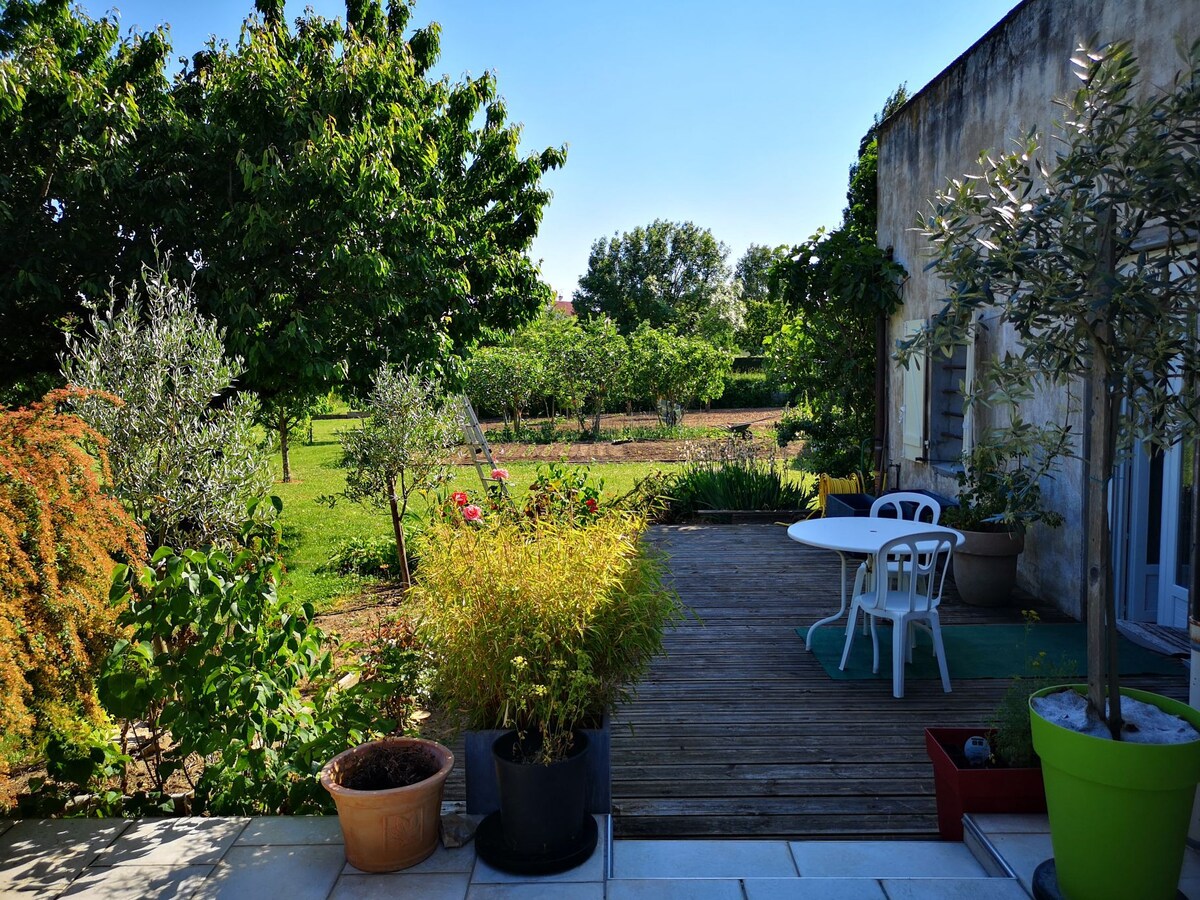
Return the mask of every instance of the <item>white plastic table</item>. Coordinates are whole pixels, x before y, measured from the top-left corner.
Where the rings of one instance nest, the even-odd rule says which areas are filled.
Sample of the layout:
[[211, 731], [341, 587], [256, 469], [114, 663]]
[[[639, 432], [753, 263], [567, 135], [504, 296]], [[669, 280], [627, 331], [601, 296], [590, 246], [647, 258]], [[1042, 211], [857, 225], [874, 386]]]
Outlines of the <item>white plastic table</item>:
[[805, 649], [811, 649], [813, 635], [818, 627], [835, 621], [846, 614], [847, 606], [847, 553], [870, 555], [876, 553], [890, 540], [919, 533], [935, 532], [954, 537], [956, 547], [964, 540], [963, 534], [953, 529], [923, 522], [890, 518], [860, 517], [847, 516], [819, 518], [796, 522], [787, 529], [789, 538], [803, 544], [837, 552], [841, 560], [841, 584], [840, 607], [837, 613], [819, 620], [808, 629]]

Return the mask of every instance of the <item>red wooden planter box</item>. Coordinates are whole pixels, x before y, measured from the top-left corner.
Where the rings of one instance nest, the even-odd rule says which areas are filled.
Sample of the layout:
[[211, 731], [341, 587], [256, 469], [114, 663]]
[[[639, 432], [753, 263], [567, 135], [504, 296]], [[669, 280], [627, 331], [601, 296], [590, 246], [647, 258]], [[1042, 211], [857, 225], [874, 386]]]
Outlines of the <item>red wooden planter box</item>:
[[991, 738], [991, 733], [987, 729], [953, 728], [925, 728], [927, 754], [933, 763], [939, 831], [942, 840], [961, 841], [963, 837], [962, 816], [966, 812], [989, 813], [1036, 813], [1047, 811], [1041, 768], [960, 768], [945, 748], [950, 747], [961, 748], [970, 737], [980, 735]]

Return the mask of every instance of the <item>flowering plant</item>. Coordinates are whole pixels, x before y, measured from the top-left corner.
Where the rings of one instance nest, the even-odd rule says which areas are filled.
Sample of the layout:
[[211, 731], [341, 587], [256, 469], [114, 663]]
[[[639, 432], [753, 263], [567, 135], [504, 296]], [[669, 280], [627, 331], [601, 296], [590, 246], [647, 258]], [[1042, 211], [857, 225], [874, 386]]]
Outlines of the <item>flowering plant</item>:
[[552, 519], [567, 521], [588, 522], [600, 513], [600, 497], [603, 486], [603, 480], [592, 478], [587, 467], [568, 467], [561, 463], [552, 463], [546, 466], [539, 466], [535, 480], [530, 486], [524, 509], [526, 517], [533, 520]]

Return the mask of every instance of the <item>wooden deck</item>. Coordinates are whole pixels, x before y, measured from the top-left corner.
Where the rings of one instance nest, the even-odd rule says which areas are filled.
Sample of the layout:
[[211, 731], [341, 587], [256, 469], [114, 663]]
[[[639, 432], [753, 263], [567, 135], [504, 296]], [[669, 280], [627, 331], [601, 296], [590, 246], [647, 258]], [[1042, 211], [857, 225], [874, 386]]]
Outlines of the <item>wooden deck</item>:
[[[675, 587], [696, 615], [666, 637], [668, 655], [655, 663], [635, 702], [617, 713], [613, 736], [614, 830], [618, 836], [928, 837], [937, 833], [931, 769], [924, 751], [923, 730], [927, 725], [968, 726], [984, 722], [1009, 683], [1003, 679], [954, 681], [952, 694], [944, 694], [937, 680], [909, 680], [904, 699], [892, 698], [890, 681], [832, 681], [793, 630], [836, 610], [839, 572], [838, 555], [792, 543], [781, 526], [742, 526], [677, 526], [652, 529], [651, 539], [668, 553]], [[943, 605], [943, 624], [969, 624], [1019, 620], [1016, 610], [975, 610], [948, 596]], [[1181, 665], [1178, 678], [1128, 677], [1127, 683], [1186, 698], [1186, 672]]]

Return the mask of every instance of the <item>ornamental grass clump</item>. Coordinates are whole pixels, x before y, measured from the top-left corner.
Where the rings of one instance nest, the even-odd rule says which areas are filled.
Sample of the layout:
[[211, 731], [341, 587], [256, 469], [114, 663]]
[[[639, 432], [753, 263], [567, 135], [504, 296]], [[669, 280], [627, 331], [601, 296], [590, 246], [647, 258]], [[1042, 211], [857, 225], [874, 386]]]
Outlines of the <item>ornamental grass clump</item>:
[[451, 521], [434, 522], [421, 536], [421, 566], [414, 592], [419, 618], [418, 630], [432, 652], [436, 668], [435, 691], [471, 728], [516, 728], [527, 760], [548, 763], [566, 756], [572, 745], [572, 732], [627, 699], [653, 657], [661, 652], [664, 627], [682, 614], [678, 596], [663, 584], [661, 557], [641, 544], [644, 519], [612, 514], [584, 525], [543, 519], [532, 526], [500, 521], [483, 527], [464, 528]]

